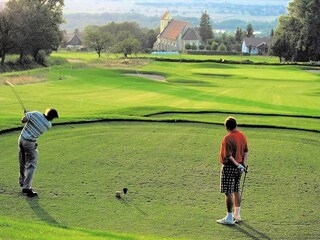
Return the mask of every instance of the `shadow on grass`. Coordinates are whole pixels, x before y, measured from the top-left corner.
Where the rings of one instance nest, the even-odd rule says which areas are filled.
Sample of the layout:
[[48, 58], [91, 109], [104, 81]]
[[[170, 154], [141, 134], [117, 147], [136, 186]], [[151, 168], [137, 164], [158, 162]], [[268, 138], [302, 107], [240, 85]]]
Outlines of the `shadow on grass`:
[[40, 206], [39, 201], [39, 197], [29, 198], [27, 197], [26, 199], [30, 207], [39, 218], [43, 221], [50, 225], [53, 225], [59, 227], [66, 228], [66, 227], [61, 225], [46, 211]]
[[148, 215], [147, 213], [140, 208], [135, 205], [131, 203], [127, 200], [121, 197], [119, 198], [118, 199], [125, 204], [134, 208], [142, 214], [146, 216]]
[[82, 232], [89, 235], [90, 236], [99, 237], [103, 237], [115, 239], [131, 240], [135, 240], [136, 238], [131, 237], [127, 236], [117, 235], [112, 233], [100, 231], [96, 231], [88, 229], [73, 229], [63, 225], [59, 223], [45, 210], [40, 206], [38, 197], [34, 197], [36, 198], [26, 198], [27, 201], [30, 207], [39, 218], [43, 221], [49, 225], [54, 226], [60, 228], [73, 230], [77, 231]]
[[255, 240], [259, 240], [264, 239], [271, 240], [271, 238], [264, 233], [256, 229], [247, 223], [243, 222], [239, 223], [241, 224], [231, 225], [233, 226], [227, 226], [229, 227], [244, 234], [245, 235], [249, 238]]

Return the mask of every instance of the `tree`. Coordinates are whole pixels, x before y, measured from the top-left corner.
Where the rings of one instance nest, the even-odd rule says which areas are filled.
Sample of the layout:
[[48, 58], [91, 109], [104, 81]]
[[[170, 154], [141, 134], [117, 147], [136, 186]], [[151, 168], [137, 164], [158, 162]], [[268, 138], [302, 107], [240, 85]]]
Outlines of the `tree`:
[[148, 31], [147, 34], [147, 47], [148, 49], [152, 49], [154, 44], [157, 40], [157, 35], [159, 34], [154, 30], [152, 29]]
[[217, 49], [219, 45], [216, 41], [212, 41], [211, 46], [212, 50], [217, 50]]
[[[288, 10], [288, 14], [280, 17], [279, 19], [277, 28], [275, 32], [275, 39], [271, 47], [272, 49], [272, 53], [279, 56], [280, 52], [286, 59], [290, 59], [294, 61], [320, 61], [320, 47], [319, 49], [320, 41], [320, 0], [294, 0], [289, 3]], [[281, 45], [286, 51], [280, 49]], [[282, 40], [278, 39], [282, 36]]]
[[281, 16], [279, 19], [279, 23], [277, 28], [272, 39], [269, 50], [269, 54], [271, 55], [278, 56], [281, 62], [282, 57], [286, 59], [284, 60], [293, 60], [296, 51], [295, 49], [296, 41], [298, 41], [298, 35], [291, 33], [295, 32], [296, 24], [297, 24], [294, 19], [289, 17], [290, 16]]
[[47, 52], [57, 49], [61, 41], [61, 33], [59, 27], [63, 20], [62, 17], [62, 8], [64, 4], [64, 0], [9, 0], [7, 3], [7, 10], [11, 17], [15, 19], [14, 24], [15, 30], [14, 43], [17, 49], [20, 53], [20, 61], [27, 54], [31, 54], [36, 61], [39, 50], [44, 50]]
[[254, 37], [253, 33], [254, 33], [253, 27], [251, 23], [250, 22], [247, 26], [246, 31], [246, 37]]
[[217, 51], [220, 52], [227, 52], [227, 48], [225, 44], [224, 46], [224, 43], [222, 43], [218, 46]]
[[104, 31], [105, 30], [101, 27], [99, 27], [89, 26], [85, 28], [84, 33], [84, 43], [87, 47], [92, 48], [97, 52], [99, 59], [101, 55], [101, 52], [107, 48], [108, 46], [112, 46], [114, 44], [112, 44], [114, 40], [111, 34]]
[[128, 54], [137, 53], [140, 51], [141, 45], [140, 41], [132, 36], [120, 42], [115, 46], [115, 50], [118, 52], [122, 52], [126, 58]]
[[206, 44], [209, 42], [207, 41], [213, 38], [212, 24], [211, 23], [210, 17], [207, 13], [206, 11], [202, 14], [200, 22], [200, 35], [202, 39], [202, 41]]
[[320, 61], [320, 10], [320, 0], [308, 0], [310, 1], [302, 0], [294, 0], [289, 3], [288, 12], [289, 17], [293, 18], [296, 24], [296, 28], [293, 30], [297, 30], [300, 33], [296, 42], [296, 53], [294, 58], [299, 61], [310, 61], [308, 60], [316, 61]]
[[6, 55], [10, 50], [14, 48], [14, 46], [13, 41], [14, 43], [13, 35], [14, 27], [13, 22], [14, 22], [10, 15], [5, 11], [1, 11], [0, 14], [0, 51], [1, 61], [1, 65], [4, 65]]
[[237, 27], [235, 35], [235, 39], [236, 43], [242, 43], [243, 40], [245, 36], [245, 33], [241, 28]]
[[[116, 43], [112, 50], [115, 52], [123, 52], [123, 46], [125, 45], [129, 45], [133, 44], [128, 41], [124, 42], [126, 40], [130, 38], [131, 40], [134, 39], [133, 43], [135, 45], [134, 50], [141, 51], [141, 49], [145, 49], [148, 48], [148, 39], [146, 31], [145, 32], [141, 29], [137, 23], [133, 22], [115, 23], [114, 22], [103, 26], [101, 27], [107, 32], [113, 35], [115, 39]], [[137, 39], [138, 43], [135, 41]], [[126, 53], [129, 54], [131, 53]]]
[[271, 37], [275, 36], [274, 35], [274, 29], [271, 29], [270, 36]]

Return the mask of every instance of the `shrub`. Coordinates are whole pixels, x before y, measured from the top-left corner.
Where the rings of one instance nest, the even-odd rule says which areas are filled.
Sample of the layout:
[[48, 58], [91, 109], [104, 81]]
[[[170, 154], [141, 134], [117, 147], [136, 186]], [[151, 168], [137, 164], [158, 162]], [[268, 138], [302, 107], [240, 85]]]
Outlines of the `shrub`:
[[204, 48], [204, 45], [200, 45], [199, 48], [199, 50], [204, 50], [205, 46]]
[[45, 65], [47, 55], [45, 50], [39, 50], [36, 56], [36, 59], [35, 59], [38, 64]]
[[218, 46], [218, 43], [214, 41], [212, 41], [211, 46], [212, 51], [213, 50], [217, 50]]
[[192, 45], [191, 47], [190, 43], [187, 43], [185, 46], [186, 51], [187, 50], [191, 50]]
[[226, 48], [225, 44], [222, 43], [218, 46], [217, 51], [220, 52], [227, 52], [227, 46]]

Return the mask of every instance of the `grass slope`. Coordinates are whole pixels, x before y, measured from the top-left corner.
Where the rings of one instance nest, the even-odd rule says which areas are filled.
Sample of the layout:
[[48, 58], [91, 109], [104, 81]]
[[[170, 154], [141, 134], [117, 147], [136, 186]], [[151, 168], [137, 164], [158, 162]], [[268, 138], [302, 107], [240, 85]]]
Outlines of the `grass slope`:
[[[5, 157], [1, 159], [0, 169], [1, 175], [6, 177], [0, 179], [0, 200], [2, 204], [0, 215], [33, 223], [41, 221], [46, 224], [65, 226], [71, 229], [84, 228], [101, 231], [119, 232], [131, 236], [157, 236], [165, 238], [208, 239], [317, 239], [319, 224], [318, 214], [314, 207], [319, 204], [319, 183], [317, 174], [320, 170], [319, 161], [314, 157], [319, 155], [319, 134], [296, 131], [265, 129], [242, 129], [246, 132], [250, 146], [250, 170], [246, 182], [242, 212], [245, 224], [230, 228], [216, 224], [215, 220], [225, 215], [224, 198], [219, 192], [219, 164], [217, 159], [221, 140], [225, 133], [223, 127], [198, 124], [135, 123], [114, 123], [56, 126], [39, 140], [40, 162], [33, 185], [40, 194], [39, 200], [29, 200], [19, 195], [17, 176], [16, 144], [18, 132], [2, 135], [1, 140], [0, 151]], [[115, 199], [115, 191], [128, 187], [129, 191], [123, 200]]]

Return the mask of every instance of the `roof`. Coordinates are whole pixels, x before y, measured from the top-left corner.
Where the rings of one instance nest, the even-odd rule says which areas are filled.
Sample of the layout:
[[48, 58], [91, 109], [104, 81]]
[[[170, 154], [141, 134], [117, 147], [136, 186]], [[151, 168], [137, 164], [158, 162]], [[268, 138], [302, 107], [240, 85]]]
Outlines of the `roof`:
[[188, 24], [188, 22], [180, 21], [172, 19], [167, 26], [160, 35], [161, 38], [166, 38], [171, 40], [175, 40], [177, 39], [179, 35]]
[[183, 36], [182, 39], [185, 40], [201, 40], [201, 38], [199, 34], [195, 28], [189, 28]]
[[67, 45], [82, 45], [82, 43], [83, 35], [81, 34], [74, 34], [66, 37], [68, 37], [68, 40], [66, 42]]
[[258, 38], [253, 37], [249, 38], [245, 38], [243, 41], [244, 41], [246, 46], [249, 47], [249, 46], [253, 47], [257, 47], [268, 44], [270, 40], [270, 38], [268, 37]]

